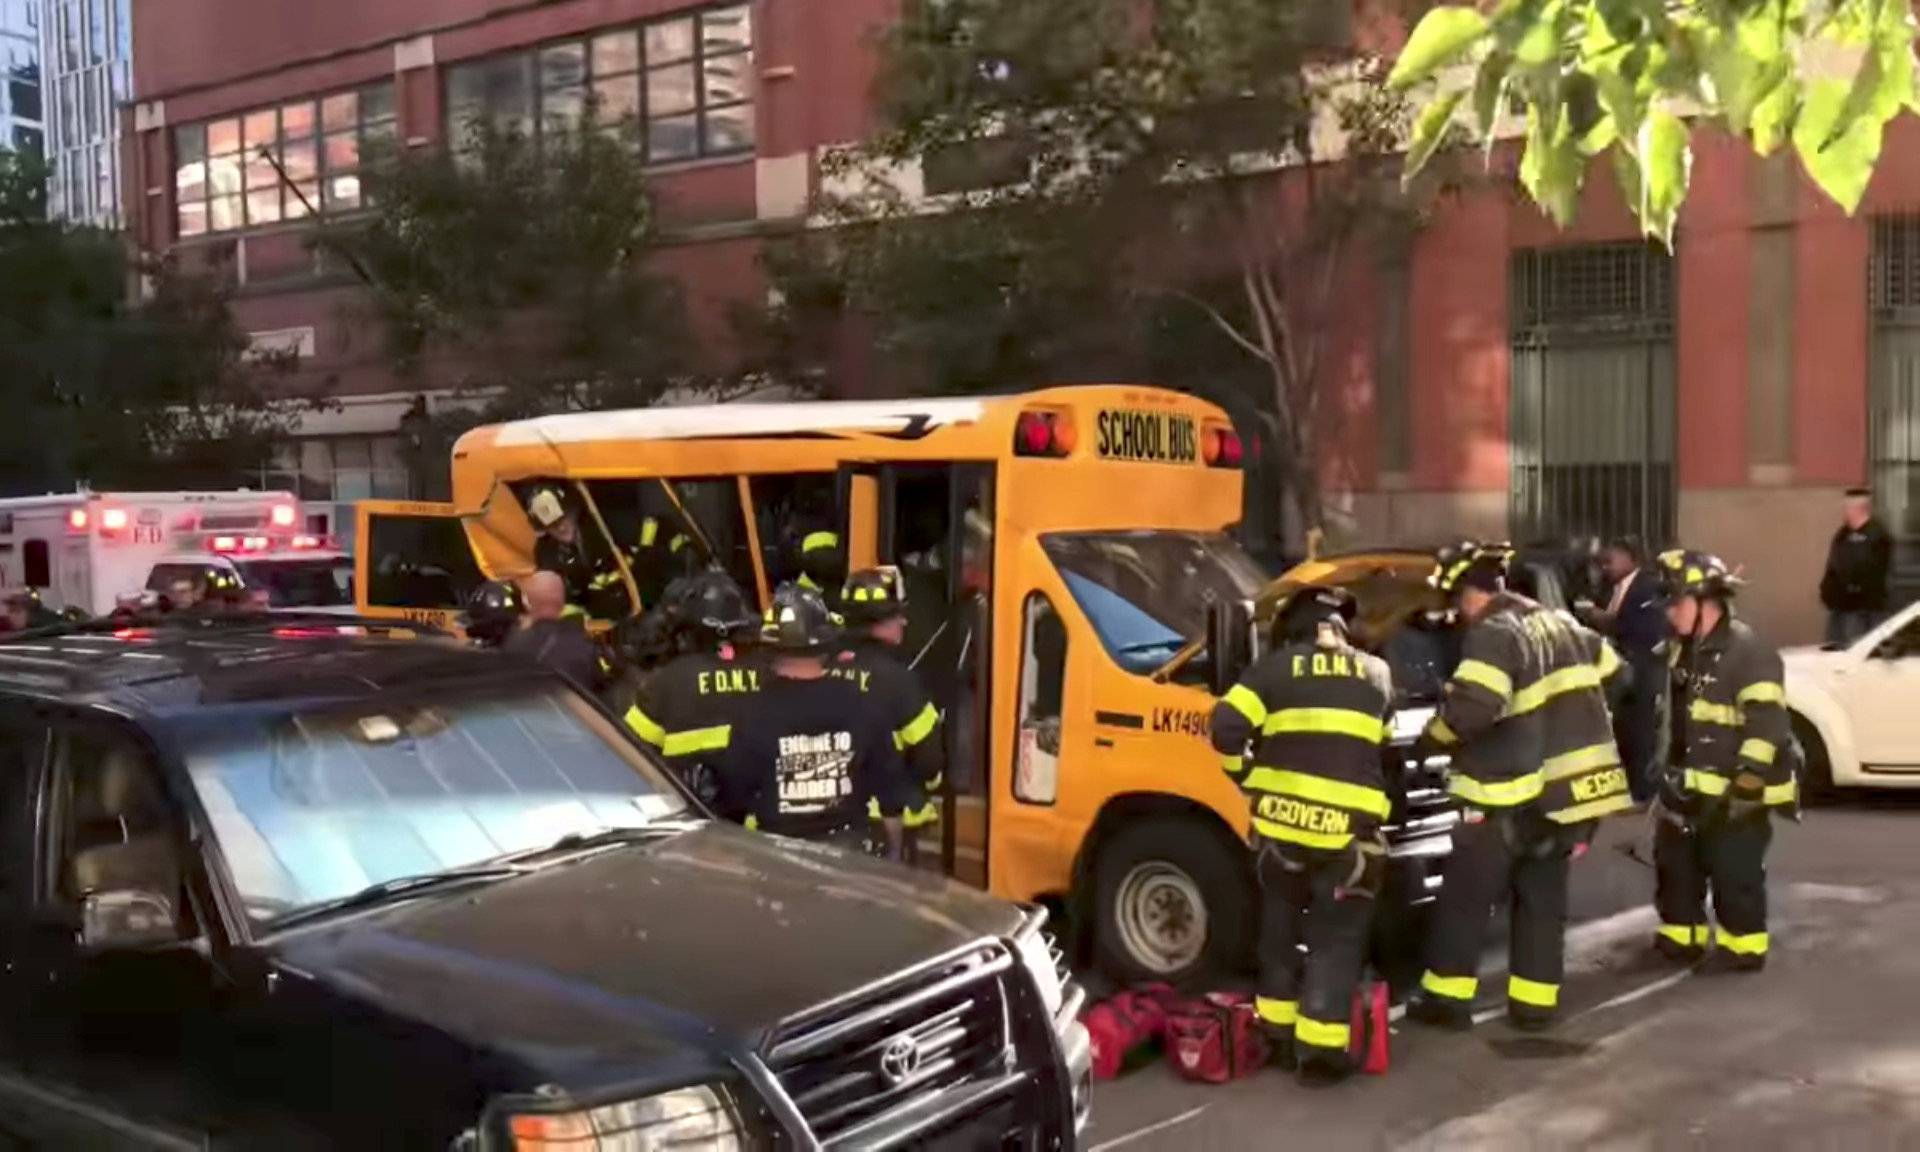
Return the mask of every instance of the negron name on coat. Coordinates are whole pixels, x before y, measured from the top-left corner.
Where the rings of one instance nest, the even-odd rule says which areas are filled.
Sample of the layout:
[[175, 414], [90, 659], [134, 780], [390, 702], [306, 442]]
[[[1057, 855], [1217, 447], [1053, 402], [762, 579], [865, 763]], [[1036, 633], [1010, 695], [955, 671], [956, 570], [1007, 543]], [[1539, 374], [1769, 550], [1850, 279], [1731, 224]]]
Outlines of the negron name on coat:
[[1198, 459], [1198, 439], [1194, 418], [1185, 415], [1131, 410], [1104, 410], [1096, 416], [1097, 454], [1103, 458], [1120, 460], [1191, 463]]

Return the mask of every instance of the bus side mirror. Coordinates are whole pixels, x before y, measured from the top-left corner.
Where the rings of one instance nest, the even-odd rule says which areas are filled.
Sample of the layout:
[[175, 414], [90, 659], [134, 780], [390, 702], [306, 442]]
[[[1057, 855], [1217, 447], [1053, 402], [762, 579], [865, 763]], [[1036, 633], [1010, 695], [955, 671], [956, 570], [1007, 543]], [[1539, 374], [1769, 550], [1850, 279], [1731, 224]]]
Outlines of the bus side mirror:
[[1253, 607], [1245, 601], [1214, 600], [1209, 603], [1207, 613], [1207, 652], [1209, 656], [1209, 688], [1216, 697], [1224, 695], [1237, 681], [1253, 658]]

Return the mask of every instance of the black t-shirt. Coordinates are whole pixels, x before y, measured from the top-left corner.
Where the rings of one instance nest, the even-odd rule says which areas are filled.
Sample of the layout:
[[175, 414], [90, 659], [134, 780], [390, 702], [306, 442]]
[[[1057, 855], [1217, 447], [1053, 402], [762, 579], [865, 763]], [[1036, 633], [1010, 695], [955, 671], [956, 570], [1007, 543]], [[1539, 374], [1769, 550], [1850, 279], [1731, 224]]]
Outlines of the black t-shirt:
[[899, 816], [917, 797], [895, 745], [885, 710], [846, 678], [829, 676], [814, 680], [792, 680], [764, 672], [749, 714], [734, 724], [726, 748], [710, 759], [717, 776], [720, 812], [768, 832], [810, 838], [866, 824], [869, 800], [877, 800], [883, 815]]

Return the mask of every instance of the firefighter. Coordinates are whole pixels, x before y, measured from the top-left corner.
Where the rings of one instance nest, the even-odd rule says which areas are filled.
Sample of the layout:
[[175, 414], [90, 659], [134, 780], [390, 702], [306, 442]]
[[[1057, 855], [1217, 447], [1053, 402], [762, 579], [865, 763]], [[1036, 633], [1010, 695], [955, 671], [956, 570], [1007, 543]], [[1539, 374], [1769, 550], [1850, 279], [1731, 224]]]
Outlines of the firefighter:
[[850, 573], [841, 591], [841, 612], [848, 629], [836, 671], [861, 676], [858, 682], [883, 696], [897, 746], [922, 793], [921, 801], [909, 807], [903, 819], [909, 832], [937, 823], [940, 809], [934, 798], [943, 785], [944, 759], [940, 712], [915, 671], [899, 657], [905, 639], [908, 608], [904, 578], [897, 567], [887, 566]]
[[650, 609], [663, 597], [666, 589], [673, 580], [688, 573], [687, 569], [694, 552], [691, 539], [661, 516], [649, 514], [642, 518], [635, 543], [627, 549], [627, 557], [643, 606]]
[[[1594, 697], [1615, 666], [1577, 622], [1505, 589], [1511, 548], [1468, 541], [1440, 550], [1430, 582], [1447, 594], [1463, 633], [1462, 655], [1420, 744], [1451, 754], [1450, 791], [1462, 808], [1429, 940], [1427, 969], [1408, 1015], [1421, 1023], [1456, 1029], [1471, 1028], [1482, 941], [1494, 905], [1510, 904], [1508, 1019], [1529, 1031], [1549, 1025], [1557, 1008], [1562, 971], [1568, 859], [1590, 831], [1585, 823], [1629, 803], [1608, 727], [1604, 701]], [[1556, 776], [1549, 790], [1546, 760], [1551, 752]]]
[[1706, 958], [1710, 941], [1704, 903], [1711, 892], [1715, 923], [1711, 939], [1720, 964], [1733, 970], [1756, 971], [1765, 966], [1769, 946], [1764, 858], [1771, 838], [1770, 812], [1797, 816], [1796, 751], [1784, 705], [1782, 657], [1733, 613], [1732, 601], [1740, 581], [1719, 558], [1702, 552], [1674, 550], [1659, 556], [1658, 567], [1668, 599], [1668, 620], [1678, 648], [1672, 659], [1672, 727], [1669, 766], [1655, 805], [1656, 906], [1661, 920], [1654, 945], [1662, 954], [1687, 963]]
[[1210, 731], [1224, 768], [1252, 801], [1253, 848], [1263, 900], [1257, 1014], [1274, 1039], [1281, 1061], [1311, 1079], [1337, 1079], [1349, 1073], [1350, 1004], [1365, 961], [1374, 908], [1388, 859], [1381, 826], [1391, 813], [1381, 755], [1393, 694], [1387, 665], [1352, 646], [1347, 633], [1357, 607], [1353, 596], [1341, 588], [1304, 588], [1290, 595], [1277, 610], [1272, 652], [1254, 665], [1214, 708]]
[[645, 677], [623, 719], [643, 742], [662, 754], [687, 784], [708, 801], [715, 799], [709, 768], [713, 758], [727, 748], [734, 722], [759, 691], [763, 671], [740, 642], [754, 626], [753, 615], [739, 586], [723, 572], [708, 570], [674, 583], [659, 608], [676, 654]]
[[904, 842], [903, 810], [917, 795], [896, 746], [889, 718], [874, 696], [828, 668], [841, 640], [839, 622], [817, 591], [789, 583], [777, 590], [765, 615], [760, 642], [768, 653], [760, 688], [715, 759], [719, 811], [762, 831], [865, 848], [867, 813], [876, 804], [881, 814], [885, 856], [899, 860]]
[[[609, 607], [606, 600], [615, 594], [622, 578], [614, 565], [598, 562], [591, 556], [580, 529], [577, 517], [560, 486], [543, 483], [531, 492], [527, 506], [528, 516], [540, 534], [535, 545], [536, 568], [560, 575], [565, 587], [567, 603], [578, 615]], [[602, 617], [618, 615], [618, 611], [599, 611]]]
[[518, 626], [524, 611], [524, 601], [517, 583], [511, 580], [494, 580], [482, 583], [469, 595], [461, 621], [462, 627], [468, 637], [481, 647], [498, 648]]
[[798, 586], [820, 593], [824, 597], [841, 587], [846, 568], [839, 534], [830, 528], [805, 531], [800, 537], [797, 550]]

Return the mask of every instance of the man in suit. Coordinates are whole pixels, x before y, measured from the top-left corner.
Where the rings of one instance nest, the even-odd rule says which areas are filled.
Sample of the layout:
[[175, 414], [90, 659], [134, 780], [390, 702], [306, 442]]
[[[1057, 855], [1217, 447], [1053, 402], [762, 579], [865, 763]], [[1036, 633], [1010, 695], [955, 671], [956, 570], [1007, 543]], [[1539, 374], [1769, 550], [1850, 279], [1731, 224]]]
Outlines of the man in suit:
[[1667, 680], [1664, 658], [1667, 629], [1659, 578], [1644, 566], [1644, 552], [1638, 538], [1623, 535], [1608, 541], [1601, 562], [1611, 590], [1604, 606], [1584, 602], [1577, 606], [1581, 620], [1610, 638], [1629, 668], [1629, 684], [1614, 716], [1614, 731], [1635, 801], [1645, 803], [1654, 794], [1661, 713]]

